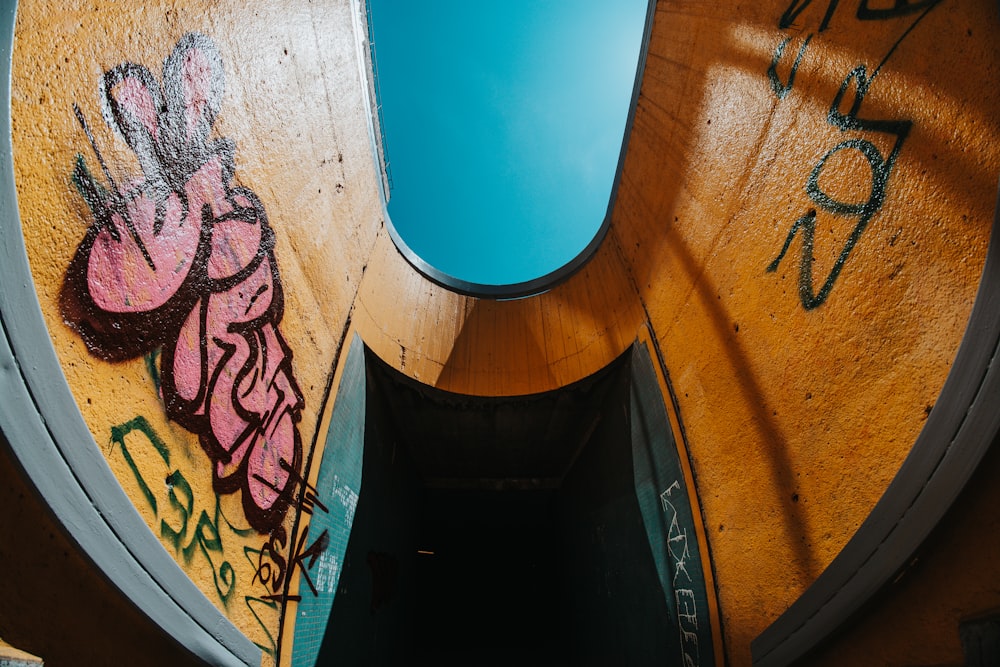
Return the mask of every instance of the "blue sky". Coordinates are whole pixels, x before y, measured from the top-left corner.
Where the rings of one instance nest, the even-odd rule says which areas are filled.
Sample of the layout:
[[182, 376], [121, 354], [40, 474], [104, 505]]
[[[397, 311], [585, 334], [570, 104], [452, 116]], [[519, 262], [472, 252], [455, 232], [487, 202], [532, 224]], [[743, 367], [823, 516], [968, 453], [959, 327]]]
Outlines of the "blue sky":
[[568, 263], [591, 241], [603, 221], [617, 165], [631, 95], [646, 12], [647, 0], [513, 0], [506, 2], [474, 0], [370, 0], [388, 155], [394, 184], [389, 204], [391, 221], [408, 246], [437, 269], [468, 282], [501, 285], [535, 279]]

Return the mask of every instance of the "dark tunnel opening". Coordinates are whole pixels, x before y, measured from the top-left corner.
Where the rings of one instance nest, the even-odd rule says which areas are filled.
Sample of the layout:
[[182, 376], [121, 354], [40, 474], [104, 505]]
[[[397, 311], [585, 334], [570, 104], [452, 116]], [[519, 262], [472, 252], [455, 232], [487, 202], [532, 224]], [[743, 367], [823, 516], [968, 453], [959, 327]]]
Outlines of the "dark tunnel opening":
[[678, 629], [664, 592], [662, 553], [658, 562], [651, 539], [666, 545], [665, 533], [650, 534], [646, 510], [640, 507], [633, 455], [631, 420], [634, 390], [629, 354], [594, 376], [550, 393], [513, 397], [475, 397], [450, 394], [405, 378], [368, 353], [366, 363], [366, 406], [362, 484], [338, 586], [317, 665], [538, 665], [671, 664], [679, 658]]
[[428, 489], [424, 491], [415, 565], [414, 655], [420, 664], [469, 664], [469, 655], [498, 664], [524, 664], [526, 660], [540, 664], [562, 664], [565, 641], [560, 623], [563, 613], [560, 586], [560, 559], [555, 491], [492, 491]]

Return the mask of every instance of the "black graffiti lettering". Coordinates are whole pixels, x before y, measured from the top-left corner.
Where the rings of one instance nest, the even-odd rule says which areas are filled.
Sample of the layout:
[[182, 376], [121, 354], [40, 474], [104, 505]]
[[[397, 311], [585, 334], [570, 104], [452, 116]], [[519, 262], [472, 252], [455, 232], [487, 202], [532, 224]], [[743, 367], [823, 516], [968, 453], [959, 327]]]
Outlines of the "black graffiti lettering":
[[[784, 29], [790, 27], [801, 13], [811, 4], [813, 0], [793, 0], [782, 15], [779, 22], [779, 28]], [[826, 12], [819, 28], [819, 32], [823, 32], [827, 29], [840, 1], [838, 0], [829, 0]]]
[[779, 100], [785, 98], [792, 89], [797, 71], [813, 36], [811, 33], [806, 38], [800, 47], [797, 55], [792, 65], [786, 82], [782, 82], [777, 71], [778, 66], [784, 55], [785, 50], [792, 38], [786, 38], [779, 43], [776, 49], [767, 73], [773, 91]]
[[[838, 215], [847, 216], [857, 216], [863, 219], [869, 219], [884, 203], [886, 182], [891, 171], [891, 164], [883, 158], [877, 147], [869, 141], [862, 139], [851, 139], [842, 142], [826, 153], [816, 165], [808, 178], [806, 190], [811, 199], [825, 210]], [[822, 190], [819, 184], [819, 179], [829, 159], [841, 151], [850, 149], [856, 150], [862, 154], [870, 167], [871, 175], [871, 190], [868, 198], [861, 202], [843, 202], [832, 197]], [[894, 161], [895, 153], [890, 156]]]
[[796, 220], [786, 238], [782, 248], [778, 255], [767, 267], [766, 272], [775, 272], [799, 230], [803, 230], [803, 240], [802, 249], [803, 259], [800, 265], [800, 279], [799, 283], [800, 299], [804, 308], [809, 311], [821, 304], [832, 287], [832, 281], [828, 280], [821, 292], [822, 299], [818, 300], [812, 291], [812, 258], [816, 212], [813, 208], [804, 216]]
[[[869, 76], [865, 65], [859, 65], [850, 72], [841, 85], [828, 111], [827, 122], [841, 130], [877, 132], [891, 135], [896, 139], [887, 157], [870, 141], [858, 138], [842, 141], [824, 154], [812, 170], [807, 180], [806, 191], [811, 200], [823, 210], [837, 216], [858, 219], [839, 253], [828, 275], [816, 291], [812, 274], [816, 211], [812, 209], [793, 224], [778, 255], [767, 267], [767, 272], [774, 272], [787, 252], [793, 239], [801, 230], [803, 239], [799, 273], [799, 289], [800, 301], [806, 310], [814, 309], [825, 302], [851, 254], [872, 218], [883, 207], [888, 182], [900, 151], [912, 127], [910, 120], [884, 120], [864, 119], [859, 116], [862, 104], [878, 71]], [[844, 150], [856, 150], [863, 156], [870, 168], [870, 190], [867, 199], [857, 202], [845, 202], [834, 198], [822, 189], [819, 182], [830, 158]], [[842, 110], [848, 92], [854, 90], [848, 111]]]
[[[816, 290], [813, 279], [814, 247], [817, 210], [812, 208], [793, 223], [777, 256], [767, 267], [767, 272], [775, 272], [796, 236], [801, 232], [802, 254], [799, 269], [799, 298], [805, 310], [814, 309], [825, 302], [852, 252], [872, 219], [881, 209], [885, 201], [888, 184], [899, 154], [913, 125], [911, 120], [866, 119], [860, 116], [862, 104], [881, 69], [910, 34], [941, 0], [859, 0], [856, 18], [863, 21], [883, 21], [919, 14], [894, 42], [870, 74], [865, 65], [858, 65], [847, 75], [836, 94], [827, 114], [828, 124], [842, 131], [875, 132], [894, 136], [894, 143], [885, 155], [869, 139], [855, 138], [842, 141], [825, 153], [811, 171], [806, 183], [806, 193], [822, 212], [845, 218], [856, 218], [855, 224], [826, 277]], [[871, 172], [868, 198], [855, 202], [840, 201], [822, 189], [820, 179], [832, 157], [845, 150], [857, 150], [867, 162]], [[784, 37], [775, 50], [766, 73], [772, 90], [780, 101], [791, 92], [798, 71], [814, 34], [810, 33], [803, 41], [784, 81], [779, 70], [793, 37]], [[781, 30], [790, 27], [811, 4], [813, 0], [792, 0], [778, 20]], [[818, 33], [828, 28], [839, 5], [839, 0], [829, 0]]]
[[301, 595], [294, 595], [290, 594], [276, 593], [262, 596], [262, 599], [272, 601], [284, 605], [289, 602], [298, 602], [302, 599]]
[[[842, 83], [829, 109], [827, 119], [830, 124], [842, 130], [876, 131], [896, 136], [897, 140], [886, 162], [891, 167], [912, 126], [912, 122], [908, 120], [884, 120], [864, 119], [859, 117], [860, 108], [870, 89], [872, 83], [878, 74], [879, 69], [869, 76], [865, 65], [860, 65], [851, 71]], [[854, 94], [850, 109], [846, 114], [841, 111], [844, 99], [848, 91], [852, 90], [852, 81]]]
[[[290, 490], [296, 483], [301, 487], [298, 497], [293, 506], [305, 513], [312, 515], [316, 507], [328, 514], [328, 509], [318, 498], [318, 490], [304, 479], [298, 471], [283, 459], [279, 459], [280, 466], [289, 474], [289, 478], [286, 482]], [[280, 490], [260, 475], [254, 475], [254, 479], [274, 490]]]
[[287, 542], [287, 536], [284, 527], [280, 526], [273, 530], [268, 540], [262, 547], [258, 555], [257, 568], [254, 577], [251, 582], [252, 584], [258, 581], [275, 592], [279, 590], [284, 580], [287, 562], [281, 554]]
[[312, 544], [306, 547], [310, 525], [307, 524], [294, 544], [291, 552], [286, 560], [281, 554], [287, 538], [284, 528], [280, 526], [273, 531], [268, 541], [257, 554], [256, 570], [252, 583], [259, 581], [273, 592], [263, 598], [282, 603], [301, 600], [301, 596], [281, 593], [282, 585], [286, 583], [286, 575], [290, 575], [289, 569], [299, 568], [303, 578], [314, 596], [319, 595], [309, 572], [314, 566], [321, 555], [328, 549], [330, 543], [329, 532], [325, 529]]
[[299, 503], [299, 509], [306, 514], [313, 514], [316, 507], [319, 507], [324, 513], [328, 513], [328, 508], [319, 501], [315, 492], [306, 488], [303, 493], [302, 497]]
[[[799, 266], [799, 299], [806, 310], [817, 308], [827, 300], [846, 263], [873, 217], [880, 211], [885, 201], [889, 181], [899, 155], [912, 127], [912, 121], [905, 119], [874, 119], [861, 117], [862, 105], [881, 69], [904, 40], [941, 0], [888, 0], [879, 7], [876, 0], [860, 0], [856, 17], [861, 20], [884, 20], [920, 13], [891, 46], [881, 61], [870, 73], [865, 65], [858, 65], [845, 77], [834, 98], [827, 114], [827, 123], [841, 131], [877, 133], [893, 136], [893, 144], [885, 155], [870, 139], [856, 137], [842, 141], [826, 152], [814, 166], [807, 180], [805, 190], [812, 202], [822, 211], [838, 217], [856, 219], [854, 226], [835, 259], [830, 271], [817, 288], [813, 278], [814, 249], [817, 209], [811, 209], [793, 223], [777, 256], [766, 268], [766, 272], [775, 272], [797, 235], [801, 232], [802, 248]], [[867, 197], [857, 201], [842, 201], [822, 189], [820, 181], [833, 156], [848, 150], [857, 151], [867, 163], [870, 170], [870, 187]], [[795, 77], [813, 34], [806, 37], [790, 70], [786, 82], [781, 80], [777, 69], [792, 38], [784, 38], [775, 50], [767, 75], [773, 91], [779, 99], [784, 99], [792, 89]], [[793, 0], [781, 17], [779, 26], [786, 29], [811, 4], [812, 0]], [[826, 30], [837, 8], [838, 0], [830, 0], [819, 31]]]
[[287, 463], [284, 459], [280, 459], [279, 462], [282, 468], [293, 478], [294, 482], [300, 485], [300, 493], [296, 504], [297, 508], [306, 513], [311, 515], [316, 507], [325, 513], [328, 513], [328, 509], [318, 498], [318, 491], [315, 486], [310, 485], [301, 475], [300, 473]]
[[299, 484], [301, 489], [297, 503], [297, 508], [306, 513], [311, 515], [317, 506], [323, 513], [328, 513], [328, 509], [318, 498], [318, 489], [310, 484], [302, 477], [300, 473], [287, 463], [284, 459], [280, 459], [280, 466]]
[[[280, 605], [301, 601], [301, 596], [289, 594], [287, 590], [291, 582], [291, 570], [299, 568], [304, 579], [314, 596], [319, 595], [309, 572], [330, 543], [329, 533], [325, 529], [316, 541], [306, 547], [310, 525], [306, 524], [298, 538], [293, 534], [287, 559], [281, 554], [289, 543], [287, 533], [282, 525], [272, 530], [267, 541], [259, 551], [244, 548], [247, 558], [252, 553], [256, 553], [255, 574], [251, 584], [259, 581], [272, 592], [259, 598]], [[296, 468], [283, 459], [279, 459], [279, 464], [289, 475], [284, 487], [288, 493], [297, 486], [299, 490], [291, 506], [306, 515], [312, 515], [317, 508], [327, 514], [329, 509], [319, 500], [317, 489], [306, 481]], [[254, 476], [261, 482], [270, 485], [264, 478]]]
[[850, 238], [838, 257], [831, 271], [817, 293], [813, 291], [812, 269], [816, 210], [810, 210], [807, 214], [797, 220], [793, 225], [778, 256], [767, 268], [767, 272], [774, 272], [798, 232], [802, 230], [802, 259], [800, 263], [799, 288], [800, 301], [806, 310], [811, 310], [824, 303], [841, 271], [847, 258], [863, 231], [863, 227], [855, 226]]
[[[794, 237], [802, 231], [802, 251], [799, 269], [799, 299], [806, 310], [811, 310], [823, 304], [828, 297], [846, 262], [873, 216], [881, 208], [885, 195], [885, 185], [892, 168], [874, 145], [863, 139], [853, 139], [842, 142], [826, 153], [811, 173], [807, 185], [807, 191], [811, 199], [828, 212], [845, 217], [857, 217], [858, 220], [837, 257], [829, 273], [818, 290], [814, 290], [813, 269], [816, 209], [812, 209], [794, 223], [787, 236], [781, 251], [767, 268], [767, 272], [774, 272], [787, 252]], [[855, 149], [862, 153], [871, 167], [872, 177], [871, 193], [866, 201], [853, 203], [836, 200], [821, 189], [818, 180], [829, 158], [844, 149]]]
[[[886, 21], [928, 10], [939, 4], [942, 0], [874, 0], [860, 0], [855, 16], [860, 21]], [[799, 15], [811, 5], [814, 0], [793, 0], [781, 15], [778, 26], [781, 30], [793, 26]], [[823, 32], [828, 28], [839, 5], [839, 0], [829, 0], [826, 11], [817, 31]]]
[[[329, 545], [329, 538], [328, 531], [324, 530], [314, 543], [307, 548], [303, 550], [302, 547], [306, 542], [310, 526], [306, 526], [301, 536], [296, 550], [296, 554], [292, 560], [295, 566], [300, 568], [302, 576], [308, 585], [314, 596], [318, 596], [318, 592], [309, 574], [309, 570], [313, 567], [316, 561], [323, 552], [325, 552]], [[309, 560], [308, 566], [303, 562], [308, 558]]]
[[[301, 568], [303, 577], [315, 597], [318, 593], [307, 570], [312, 568], [316, 560], [329, 545], [329, 536], [325, 529], [316, 542], [303, 550], [310, 526], [306, 525], [302, 533], [292, 546], [291, 552], [287, 559], [281, 554], [287, 543], [287, 534], [283, 526], [279, 526], [270, 533], [268, 540], [257, 554], [256, 569], [252, 583], [259, 581], [273, 592], [261, 598], [280, 604], [301, 600], [301, 596], [282, 592], [282, 584], [288, 585], [287, 577], [289, 568]], [[317, 508], [327, 514], [329, 509], [319, 499], [318, 490], [307, 482], [297, 470], [283, 459], [279, 459], [279, 465], [290, 475], [285, 484], [286, 492], [298, 486], [299, 490], [292, 506], [303, 514], [312, 515]], [[255, 475], [255, 479], [266, 485], [272, 486], [267, 480]], [[309, 557], [308, 567], [303, 561]]]

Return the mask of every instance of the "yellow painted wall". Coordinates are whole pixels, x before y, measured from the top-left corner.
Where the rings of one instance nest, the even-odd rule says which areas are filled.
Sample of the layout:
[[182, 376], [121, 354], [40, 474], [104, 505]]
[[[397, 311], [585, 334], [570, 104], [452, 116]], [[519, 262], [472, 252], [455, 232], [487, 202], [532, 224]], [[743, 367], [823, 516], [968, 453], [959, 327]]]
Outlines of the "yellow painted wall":
[[[95, 358], [64, 321], [58, 301], [66, 269], [91, 216], [69, 179], [76, 154], [93, 157], [72, 109], [77, 103], [116, 174], [138, 173], [129, 151], [101, 119], [96, 86], [102, 72], [126, 60], [146, 65], [155, 75], [177, 40], [195, 30], [216, 42], [226, 69], [226, 91], [213, 134], [235, 141], [235, 180], [260, 196], [276, 235], [275, 253], [286, 298], [280, 330], [293, 352], [293, 367], [305, 401], [299, 431], [310, 447], [348, 322], [379, 357], [414, 378], [449, 391], [483, 395], [516, 395], [557, 388], [603, 368], [648, 330], [662, 353], [684, 429], [714, 571], [729, 663], [749, 665], [749, 643], [825, 569], [870, 511], [909, 450], [936, 400], [965, 329], [985, 255], [1000, 164], [1000, 92], [994, 84], [1000, 65], [1000, 29], [995, 3], [931, 2], [899, 17], [857, 18], [857, 3], [838, 5], [822, 31], [828, 3], [761, 2], [750, 5], [665, 1], [657, 7], [647, 63], [609, 234], [592, 260], [566, 282], [535, 298], [496, 302], [457, 295], [422, 278], [397, 252], [383, 226], [350, 3], [186, 3], [123, 7], [120, 3], [54, 4], [24, 0], [19, 7], [13, 82], [14, 149], [19, 202], [33, 273], [49, 331], [83, 415], [117, 476], [157, 536], [164, 516], [154, 514], [109, 433], [140, 414], [167, 444], [201, 508], [214, 517], [215, 499], [234, 528], [243, 529], [238, 494], [214, 494], [207, 462], [193, 434], [167, 419], [143, 358], [111, 363]], [[255, 641], [265, 646], [276, 629], [276, 612], [257, 624], [244, 600], [263, 591], [243, 548], [261, 548], [262, 535], [229, 531], [216, 557], [232, 564], [236, 589], [228, 604], [215, 588], [220, 564], [162, 540], [199, 586]], [[815, 220], [812, 260], [803, 261], [804, 226], [770, 273], [796, 220]], [[149, 453], [136, 464], [151, 480], [171, 471]], [[857, 236], [828, 292], [813, 301], [853, 234]], [[803, 263], [813, 271], [806, 298], [799, 287]], [[839, 124], [829, 113], [843, 83]], [[156, 488], [158, 507], [170, 507], [166, 488]], [[941, 661], [959, 659], [950, 637]], [[869, 200], [880, 175], [885, 195]], [[822, 194], [806, 190], [813, 171]], [[866, 94], [852, 114], [860, 83]]]
[[[117, 183], [131, 183], [142, 176], [136, 156], [102, 118], [98, 83], [103, 73], [124, 62], [141, 64], [160, 80], [164, 61], [185, 33], [200, 32], [216, 44], [225, 70], [225, 90], [212, 137], [228, 137], [235, 143], [235, 184], [251, 189], [261, 200], [276, 238], [274, 250], [284, 294], [284, 314], [278, 328], [292, 351], [292, 368], [304, 401], [298, 426], [304, 448], [311, 448], [332, 368], [363, 268], [379, 228], [381, 211], [369, 143], [368, 118], [354, 29], [355, 17], [352, 2], [258, 4], [248, 9], [245, 3], [56, 3], [27, 0], [18, 5], [12, 85], [15, 165], [21, 219], [39, 300], [54, 344], [81, 412], [114, 473], [152, 530], [201, 590], [249, 637], [269, 653], [278, 634], [278, 608], [259, 599], [275, 592], [262, 582], [258, 567], [269, 560], [259, 553], [269, 539], [247, 523], [239, 493], [215, 493], [211, 465], [194, 434], [168, 418], [145, 358], [107, 362], [88, 352], [79, 335], [66, 322], [58, 302], [67, 268], [94, 217], [71, 180], [76, 155], [82, 155], [97, 178], [103, 182], [93, 150], [73, 111], [78, 106]], [[190, 491], [163, 481], [176, 470], [189, 483]], [[153, 433], [169, 453], [169, 464], [150, 441]], [[294, 508], [283, 523], [289, 533]], [[135, 464], [135, 472], [125, 456], [123, 445]], [[115, 428], [125, 434], [115, 443]]]
[[[827, 4], [807, 6], [784, 28], [780, 19], [797, 3], [769, 2], [737, 7], [688, 2], [659, 2], [646, 68], [609, 236], [590, 264], [564, 284], [534, 299], [493, 303], [458, 297], [419, 279], [383, 241], [359, 297], [358, 327], [380, 356], [416, 378], [457, 392], [511, 394], [554, 388], [605, 365], [635, 337], [644, 319], [655, 334], [676, 390], [708, 531], [731, 663], [750, 664], [749, 643], [811, 583], [850, 538], [891, 480], [933, 407], [964, 331], [979, 281], [992, 219], [1000, 154], [997, 88], [983, 83], [996, 80], [1000, 61], [997, 8], [988, 3], [931, 3], [903, 16], [859, 20], [855, 6], [840, 6], [821, 32]], [[797, 234], [775, 272], [769, 272], [795, 222], [814, 210], [811, 299], [800, 296], [803, 232]], [[858, 65], [865, 65], [866, 95], [843, 129], [827, 120], [839, 90]], [[816, 298], [863, 217], [863, 225], [825, 299]], [[858, 95], [858, 75], [846, 84], [838, 110], [847, 117]], [[779, 96], [767, 72], [771, 66], [782, 89], [807, 38], [791, 89]], [[828, 198], [806, 191], [811, 175], [822, 161], [815, 183]], [[885, 194], [864, 209], [880, 175]], [[888, 133], [868, 121], [895, 121]]]
[[[897, 46], [870, 85], [858, 118], [913, 121], [885, 187], [885, 199], [864, 230], [823, 305], [807, 310], [797, 294], [803, 235], [798, 236], [775, 273], [767, 273], [795, 220], [817, 208], [812, 270], [817, 291], [860, 218], [834, 215], [808, 196], [805, 187], [816, 164], [843, 140], [865, 139], [887, 159], [895, 139], [887, 133], [837, 129], [828, 122], [828, 112], [843, 81], [861, 63], [870, 74], [922, 13], [881, 21], [862, 21], [842, 2], [825, 32], [818, 31], [827, 5], [810, 5], [784, 30], [778, 22], [790, 3], [759, 3], [739, 9], [679, 2], [660, 4], [613, 229], [649, 312], [677, 392], [710, 538], [731, 664], [749, 664], [748, 643], [788, 606], [831, 561], [871, 510], [913, 443], [937, 397], [964, 330], [975, 295], [991, 225], [1000, 155], [996, 89], [981, 83], [997, 78], [999, 59], [995, 5], [944, 2], [932, 8]], [[822, 189], [843, 202], [864, 201], [872, 187], [872, 171], [857, 150], [844, 150], [830, 159], [818, 180]], [[785, 82], [794, 55], [811, 34], [791, 91], [779, 100], [766, 75], [778, 45], [791, 38], [778, 73]], [[840, 111], [847, 114], [857, 84], [851, 84]]]

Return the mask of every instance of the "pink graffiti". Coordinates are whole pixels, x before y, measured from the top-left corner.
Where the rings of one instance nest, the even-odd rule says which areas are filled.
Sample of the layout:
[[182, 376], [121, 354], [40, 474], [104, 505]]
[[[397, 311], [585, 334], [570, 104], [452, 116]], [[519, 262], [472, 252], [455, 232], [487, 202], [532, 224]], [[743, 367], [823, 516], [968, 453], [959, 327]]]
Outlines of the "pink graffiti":
[[74, 110], [90, 140], [108, 186], [101, 185], [79, 155], [72, 180], [88, 205], [94, 219], [67, 272], [61, 301], [65, 320], [78, 332], [92, 354], [112, 361], [142, 356], [160, 347], [159, 387], [168, 416], [199, 436], [200, 444], [212, 462], [214, 487], [219, 494], [240, 491], [249, 523], [263, 533], [282, 522], [301, 469], [302, 448], [298, 426], [304, 402], [292, 372], [292, 352], [278, 329], [283, 313], [283, 294], [274, 252], [274, 236], [259, 198], [250, 190], [234, 184], [234, 147], [231, 140], [209, 136], [221, 103], [224, 86], [222, 60], [213, 43], [204, 35], [191, 34], [184, 36], [164, 63], [162, 86], [146, 67], [125, 62], [105, 73], [99, 88], [104, 120], [121, 135], [136, 156], [144, 177], [124, 187], [116, 184], [79, 109]]

